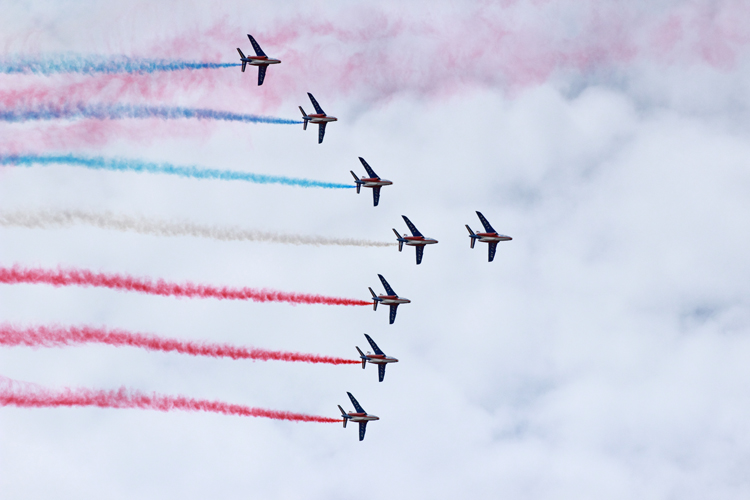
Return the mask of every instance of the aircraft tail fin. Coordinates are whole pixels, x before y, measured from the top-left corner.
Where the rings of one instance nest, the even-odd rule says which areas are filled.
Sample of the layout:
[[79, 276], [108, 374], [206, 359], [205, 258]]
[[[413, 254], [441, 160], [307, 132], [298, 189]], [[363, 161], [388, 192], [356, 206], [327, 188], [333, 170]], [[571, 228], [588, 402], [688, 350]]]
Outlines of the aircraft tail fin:
[[303, 118], [303, 130], [306, 130], [308, 122], [307, 114], [306, 114], [301, 106], [299, 106], [299, 108], [302, 114]]
[[348, 419], [348, 415], [339, 404], [338, 407], [340, 411], [343, 418], [343, 427], [346, 428], [347, 423]]
[[239, 47], [237, 50], [242, 60], [242, 72], [245, 72], [246, 69], [247, 61], [243, 60], [245, 59], [245, 56]]
[[356, 190], [357, 194], [360, 194], [361, 186], [358, 176], [352, 171], [350, 171], [350, 172], [354, 178], [356, 183]]
[[473, 250], [475, 243], [476, 239], [472, 236], [475, 236], [475, 234], [468, 225], [465, 226], [469, 232], [470, 236], [470, 248], [472, 248]]
[[362, 368], [365, 369], [366, 363], [366, 358], [364, 354], [358, 346], [355, 346], [360, 355], [360, 356], [362, 359]]
[[399, 251], [402, 251], [403, 247], [403, 241], [401, 240], [401, 236], [395, 228], [392, 228], [392, 229], [398, 240], [399, 247]]
[[378, 303], [378, 298], [374, 291], [373, 291], [371, 287], [368, 287], [369, 290], [374, 300], [374, 309], [376, 312]]

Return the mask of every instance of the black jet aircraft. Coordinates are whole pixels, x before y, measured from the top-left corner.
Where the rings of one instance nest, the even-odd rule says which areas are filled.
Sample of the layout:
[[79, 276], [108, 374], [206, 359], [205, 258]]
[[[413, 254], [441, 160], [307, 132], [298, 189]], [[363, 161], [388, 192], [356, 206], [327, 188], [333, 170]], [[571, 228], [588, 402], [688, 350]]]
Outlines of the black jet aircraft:
[[388, 180], [380, 178], [363, 158], [359, 156], [359, 159], [364, 167], [369, 177], [360, 179], [353, 171], [350, 171], [355, 180], [357, 194], [359, 194], [361, 187], [373, 188], [373, 196], [374, 206], [378, 206], [380, 194], [380, 190], [382, 186], [392, 185], [393, 183]]
[[484, 233], [474, 233], [468, 225], [466, 225], [470, 238], [470, 248], [473, 249], [476, 241], [484, 242], [489, 244], [488, 251], [488, 261], [492, 262], [495, 255], [498, 242], [503, 241], [509, 241], [513, 239], [509, 236], [500, 234], [495, 231], [485, 217], [479, 211], [475, 211], [484, 227], [485, 231]]
[[376, 295], [372, 288], [368, 288], [373, 298], [374, 310], [377, 310], [378, 303], [382, 303], [390, 306], [390, 311], [389, 324], [393, 324], [396, 318], [397, 308], [400, 304], [405, 304], [410, 303], [410, 300], [399, 296], [396, 294], [382, 275], [378, 274], [379, 277], [386, 291], [387, 295]]
[[245, 72], [246, 66], [248, 63], [252, 66], [258, 66], [258, 86], [262, 85], [263, 83], [268, 65], [281, 63], [279, 59], [268, 58], [254, 38], [248, 33], [248, 37], [257, 56], [245, 56], [239, 47], [237, 50], [241, 58], [242, 66], [242, 72]]
[[300, 105], [299, 108], [303, 117], [303, 129], [306, 130], [308, 122], [319, 125], [319, 131], [318, 144], [322, 143], [325, 133], [326, 124], [329, 122], [337, 121], [336, 117], [326, 115], [312, 94], [308, 92], [308, 95], [316, 112], [315, 114], [307, 115]]
[[369, 335], [364, 334], [367, 340], [375, 353], [373, 354], [368, 351], [365, 355], [358, 346], [356, 348], [360, 355], [362, 362], [362, 368], [365, 369], [367, 363], [377, 364], [378, 368], [379, 383], [384, 380], [386, 365], [389, 363], [393, 363], [398, 362], [398, 359], [386, 355], [376, 344]]
[[429, 244], [436, 244], [439, 242], [432, 238], [423, 236], [414, 225], [406, 216], [402, 215], [403, 218], [412, 234], [412, 237], [405, 234], [401, 237], [394, 227], [393, 231], [396, 235], [399, 246], [399, 251], [402, 251], [404, 244], [416, 247], [416, 264], [418, 265], [422, 262], [424, 247]]
[[365, 438], [366, 426], [369, 421], [379, 420], [379, 417], [373, 415], [369, 415], [361, 406], [350, 392], [347, 393], [356, 411], [346, 413], [340, 405], [338, 407], [343, 418], [343, 427], [346, 428], [348, 420], [359, 423], [359, 442]]

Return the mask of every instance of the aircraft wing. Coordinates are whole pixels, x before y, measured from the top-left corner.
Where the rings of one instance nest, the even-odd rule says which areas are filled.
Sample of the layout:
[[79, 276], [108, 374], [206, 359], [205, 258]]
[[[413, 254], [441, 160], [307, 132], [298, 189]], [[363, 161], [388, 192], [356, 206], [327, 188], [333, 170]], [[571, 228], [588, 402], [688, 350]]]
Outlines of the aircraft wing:
[[253, 48], [255, 51], [257, 56], [266, 56], [266, 55], [261, 48], [254, 38], [249, 34], [248, 33], [248, 37], [251, 43]]
[[359, 157], [359, 159], [370, 177], [371, 178], [380, 178], [377, 175], [365, 160], [361, 157]]
[[384, 380], [385, 374], [386, 364], [379, 364], [378, 366], [379, 382], [381, 382]]
[[266, 74], [267, 66], [265, 65], [262, 65], [257, 67], [259, 71], [258, 74], [258, 86], [262, 85]]
[[366, 412], [350, 392], [347, 392], [348, 395], [356, 411], [360, 413], [365, 413], [366, 415]]
[[385, 279], [381, 274], [378, 274], [382, 284], [386, 291], [388, 295], [394, 296], [398, 296]]
[[492, 262], [495, 256], [497, 246], [497, 242], [489, 242], [489, 246], [488, 250], [489, 254], [488, 259], [489, 262]]
[[373, 188], [373, 196], [374, 206], [378, 206], [380, 195], [381, 186], [377, 186]]
[[361, 421], [363, 422], [359, 422], [359, 440], [361, 441], [364, 439], [366, 430], [367, 421]]
[[481, 212], [477, 211], [476, 212], [487, 233], [494, 233], [496, 232], [492, 227], [485, 217], [483, 216]]
[[325, 134], [326, 122], [321, 122], [323, 123], [319, 123], [319, 138], [318, 142], [319, 144], [323, 142], [323, 139]]
[[425, 246], [419, 245], [421, 246], [416, 246], [416, 262], [418, 266], [421, 262], [423, 257], [424, 247]]
[[308, 92], [308, 95], [317, 113], [325, 115], [325, 113], [322, 109], [317, 101], [313, 96], [312, 94]]
[[402, 217], [406, 223], [413, 236], [423, 236], [418, 230], [415, 226], [406, 216], [402, 215]]
[[396, 317], [398, 304], [392, 304], [394, 305], [390, 305], [390, 311], [389, 324], [393, 324], [395, 320]]
[[375, 354], [381, 355], [385, 355], [383, 351], [382, 351], [368, 334], [364, 334], [366, 338], [371, 346]]

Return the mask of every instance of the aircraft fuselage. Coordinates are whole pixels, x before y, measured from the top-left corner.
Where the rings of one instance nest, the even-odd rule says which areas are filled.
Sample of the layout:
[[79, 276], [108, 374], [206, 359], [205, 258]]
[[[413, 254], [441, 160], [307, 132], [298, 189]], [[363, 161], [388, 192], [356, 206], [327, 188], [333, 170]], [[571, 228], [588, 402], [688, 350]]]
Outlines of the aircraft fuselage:
[[392, 295], [381, 295], [377, 297], [382, 305], [398, 305], [403, 304], [410, 303], [410, 300], [405, 298]]
[[247, 56], [240, 59], [245, 62], [251, 65], [256, 66], [265, 66], [273, 64], [278, 64], [282, 62], [277, 59], [269, 58], [265, 56]]
[[374, 364], [384, 364], [398, 362], [398, 359], [390, 356], [376, 354], [372, 354], [368, 353], [369, 354], [365, 355], [367, 361]]
[[435, 244], [439, 241], [428, 237], [418, 236], [403, 236], [404, 244], [411, 246], [423, 246], [431, 244]]
[[337, 121], [337, 117], [330, 116], [323, 114], [310, 114], [305, 117], [309, 122], [314, 124], [332, 122]]
[[349, 419], [353, 422], [365, 422], [379, 420], [379, 417], [375, 416], [376, 415], [371, 415], [364, 413], [348, 412]]
[[359, 178], [361, 184], [365, 187], [371, 188], [392, 185], [392, 181], [386, 179], [372, 178]]
[[476, 233], [477, 239], [481, 242], [493, 242], [508, 241], [512, 240], [512, 237], [506, 235], [502, 235], [497, 233]]

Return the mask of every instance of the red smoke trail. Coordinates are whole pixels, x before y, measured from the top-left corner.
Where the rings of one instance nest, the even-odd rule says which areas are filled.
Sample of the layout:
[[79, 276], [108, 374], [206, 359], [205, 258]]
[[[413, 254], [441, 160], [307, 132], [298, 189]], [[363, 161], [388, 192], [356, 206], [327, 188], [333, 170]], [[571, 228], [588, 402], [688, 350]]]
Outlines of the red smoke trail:
[[9, 346], [52, 347], [60, 347], [90, 343], [99, 343], [115, 346], [128, 346], [141, 348], [152, 351], [175, 352], [196, 356], [221, 357], [228, 357], [233, 359], [274, 360], [293, 362], [322, 363], [338, 365], [359, 363], [361, 361], [328, 356], [242, 347], [217, 343], [187, 341], [131, 332], [86, 326], [77, 327], [45, 326], [35, 326], [20, 328], [6, 323], [0, 325], [0, 345]]
[[218, 401], [195, 399], [183, 396], [173, 396], [154, 394], [148, 394], [122, 387], [116, 390], [98, 390], [83, 388], [66, 388], [56, 391], [44, 388], [15, 383], [5, 378], [6, 383], [0, 386], [0, 406], [13, 406], [26, 408], [75, 407], [85, 407], [92, 406], [104, 408], [147, 409], [166, 412], [175, 410], [188, 411], [201, 411], [248, 417], [256, 417], [303, 422], [340, 423], [342, 419], [250, 407]]
[[131, 291], [155, 295], [197, 298], [212, 298], [234, 300], [250, 300], [258, 302], [288, 302], [298, 304], [317, 304], [357, 306], [368, 306], [372, 302], [360, 300], [287, 292], [265, 289], [220, 287], [194, 284], [189, 282], [181, 283], [171, 283], [160, 279], [155, 281], [148, 278], [141, 278], [118, 274], [98, 273], [83, 269], [62, 269], [53, 270], [38, 268], [23, 268], [17, 264], [12, 267], [0, 267], [0, 283], [13, 284], [27, 283], [38, 284], [47, 284], [58, 287], [63, 286], [92, 286]]

